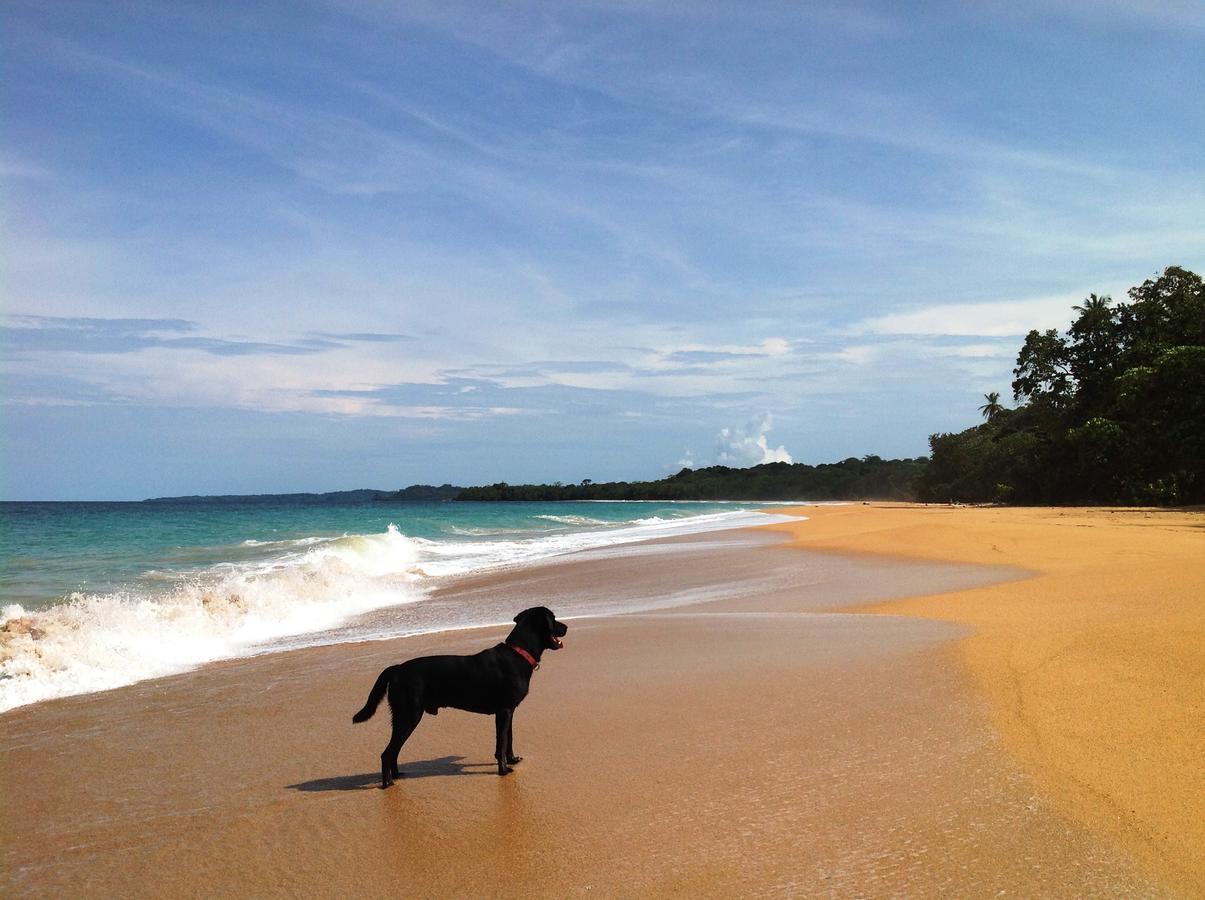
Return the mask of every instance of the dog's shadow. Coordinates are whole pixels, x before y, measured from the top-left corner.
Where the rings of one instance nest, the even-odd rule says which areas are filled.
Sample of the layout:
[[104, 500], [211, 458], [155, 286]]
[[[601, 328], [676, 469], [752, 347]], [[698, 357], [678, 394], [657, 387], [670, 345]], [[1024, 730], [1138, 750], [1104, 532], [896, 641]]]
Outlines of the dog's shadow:
[[[422, 778], [468, 775], [497, 775], [497, 762], [464, 762], [464, 756], [446, 756], [430, 760], [409, 762], [402, 767], [403, 776], [401, 782]], [[315, 779], [285, 786], [289, 789], [305, 792], [353, 791], [380, 788], [381, 775], [379, 771], [366, 773]]]

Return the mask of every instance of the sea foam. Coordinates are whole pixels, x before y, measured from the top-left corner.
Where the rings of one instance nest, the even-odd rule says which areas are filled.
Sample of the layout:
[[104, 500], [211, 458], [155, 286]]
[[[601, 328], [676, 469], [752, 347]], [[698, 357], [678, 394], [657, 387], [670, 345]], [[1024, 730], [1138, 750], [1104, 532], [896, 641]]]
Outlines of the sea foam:
[[54, 697], [102, 690], [187, 670], [203, 662], [255, 653], [274, 639], [332, 628], [358, 612], [420, 600], [419, 574], [413, 571], [420, 552], [414, 543], [391, 525], [383, 534], [339, 537], [259, 563], [223, 564], [177, 578], [166, 590], [130, 589], [106, 593], [75, 592], [60, 603], [43, 610], [28, 612], [18, 604], [2, 608], [0, 621], [0, 711]]

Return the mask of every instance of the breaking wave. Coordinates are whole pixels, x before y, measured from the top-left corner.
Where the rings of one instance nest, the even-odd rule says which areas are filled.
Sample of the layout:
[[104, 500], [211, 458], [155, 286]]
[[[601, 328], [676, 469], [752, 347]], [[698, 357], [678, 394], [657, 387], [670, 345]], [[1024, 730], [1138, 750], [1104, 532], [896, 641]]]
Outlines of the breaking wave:
[[536, 515], [534, 518], [564, 525], [569, 525], [583, 527], [616, 525], [617, 523], [607, 520], [578, 515]]
[[[226, 561], [180, 571], [164, 567], [145, 572], [120, 589], [74, 592], [39, 610], [15, 603], [0, 607], [0, 711], [53, 698], [105, 690], [188, 670], [210, 661], [254, 655], [298, 644], [298, 635], [308, 644], [364, 638], [348, 620], [374, 609], [421, 602], [438, 579], [527, 564], [573, 552], [610, 547], [661, 537], [791, 519], [743, 509], [668, 518], [656, 516], [613, 522], [582, 515], [534, 515], [550, 524], [511, 529], [450, 527], [439, 540], [406, 536], [392, 523], [381, 533], [266, 541], [243, 540], [225, 548]], [[477, 615], [468, 609], [465, 622]]]
[[61, 696], [98, 691], [187, 670], [205, 662], [255, 653], [274, 639], [332, 628], [358, 612], [420, 600], [417, 545], [391, 525], [385, 533], [325, 539], [306, 550], [295, 550], [265, 562], [216, 565], [200, 571], [167, 577], [172, 583], [162, 588], [163, 572], [146, 584], [108, 593], [76, 592], [44, 610], [28, 611], [16, 604], [0, 608], [0, 710]]

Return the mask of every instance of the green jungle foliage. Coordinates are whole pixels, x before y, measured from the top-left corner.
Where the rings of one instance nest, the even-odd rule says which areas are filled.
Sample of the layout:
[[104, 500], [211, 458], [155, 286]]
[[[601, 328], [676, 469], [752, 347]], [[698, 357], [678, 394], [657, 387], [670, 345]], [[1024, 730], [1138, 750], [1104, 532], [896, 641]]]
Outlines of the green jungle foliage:
[[911, 499], [916, 496], [915, 484], [926, 464], [925, 459], [884, 460], [876, 456], [868, 456], [861, 459], [851, 458], [838, 463], [813, 466], [803, 464], [771, 463], [741, 469], [717, 466], [695, 470], [687, 469], [659, 481], [594, 483], [588, 479], [576, 485], [511, 485], [504, 483], [463, 489], [457, 500], [743, 500]]
[[391, 493], [382, 493], [372, 499], [379, 501], [430, 502], [438, 502], [456, 499], [464, 488], [444, 483], [439, 486], [420, 484], [407, 487]]
[[1129, 302], [1114, 305], [1111, 298], [1092, 295], [1075, 309], [1079, 314], [1066, 333], [1030, 331], [1018, 356], [1012, 386], [1017, 408], [1005, 409], [994, 392], [980, 409], [986, 421], [958, 434], [937, 434], [930, 436], [931, 462], [918, 483], [921, 500], [1048, 504], [1087, 503], [1175, 505], [1205, 503], [1205, 288], [1200, 275], [1172, 266], [1159, 277], [1129, 290]]

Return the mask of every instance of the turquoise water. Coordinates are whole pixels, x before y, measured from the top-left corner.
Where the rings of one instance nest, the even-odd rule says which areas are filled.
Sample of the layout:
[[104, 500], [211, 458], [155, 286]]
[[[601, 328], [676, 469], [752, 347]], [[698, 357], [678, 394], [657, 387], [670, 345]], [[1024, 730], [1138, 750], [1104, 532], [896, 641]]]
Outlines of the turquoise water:
[[[222, 504], [182, 501], [169, 503], [0, 503], [0, 710], [48, 698], [105, 689], [187, 669], [208, 661], [267, 651], [300, 634], [315, 644], [358, 615], [393, 606], [408, 606], [409, 629], [440, 628], [434, 619], [424, 626], [422, 600], [435, 587], [459, 575], [527, 564], [572, 552], [672, 535], [772, 521], [755, 503], [386, 503], [328, 504], [256, 503]], [[459, 620], [473, 621], [470, 609]]]
[[482, 544], [501, 540], [524, 541], [555, 536], [604, 531], [653, 519], [671, 522], [758, 508], [765, 504], [665, 503], [631, 502], [605, 503], [416, 503], [300, 504], [278, 503], [214, 504], [183, 501], [171, 503], [0, 503], [0, 606], [18, 602], [28, 609], [39, 609], [78, 591], [112, 590], [135, 586], [147, 573], [186, 572], [220, 564], [248, 563], [271, 559], [291, 542], [385, 533], [392, 522], [405, 537], [437, 542]]

